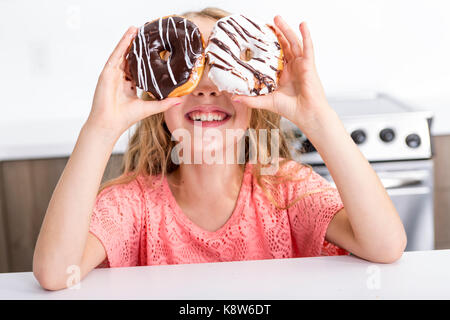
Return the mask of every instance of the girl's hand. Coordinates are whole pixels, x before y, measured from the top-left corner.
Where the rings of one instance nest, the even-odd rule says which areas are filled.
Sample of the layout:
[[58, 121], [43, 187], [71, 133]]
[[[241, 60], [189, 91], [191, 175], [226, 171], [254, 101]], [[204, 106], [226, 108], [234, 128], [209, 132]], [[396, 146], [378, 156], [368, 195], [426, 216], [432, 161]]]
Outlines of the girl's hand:
[[113, 134], [118, 137], [132, 125], [140, 120], [157, 113], [162, 112], [179, 103], [180, 98], [169, 98], [159, 101], [145, 101], [137, 97], [136, 92], [136, 86], [134, 81], [128, 79], [126, 75], [126, 61], [125, 57], [128, 47], [139, 30], [135, 27], [130, 27], [123, 36], [106, 63], [99, 77], [90, 114], [86, 123], [94, 127], [99, 128]]
[[279, 15], [274, 18], [276, 33], [282, 47], [285, 58], [285, 65], [280, 77], [279, 86], [275, 91], [269, 94], [255, 97], [245, 96], [234, 96], [234, 102], [240, 102], [252, 108], [260, 108], [275, 112], [286, 118], [294, 123], [304, 132], [315, 127], [315, 121], [319, 116], [318, 111], [329, 108], [325, 94], [315, 66], [313, 46], [310, 34], [305, 22], [302, 22], [299, 27], [303, 41], [303, 46], [293, 30], [288, 25]]

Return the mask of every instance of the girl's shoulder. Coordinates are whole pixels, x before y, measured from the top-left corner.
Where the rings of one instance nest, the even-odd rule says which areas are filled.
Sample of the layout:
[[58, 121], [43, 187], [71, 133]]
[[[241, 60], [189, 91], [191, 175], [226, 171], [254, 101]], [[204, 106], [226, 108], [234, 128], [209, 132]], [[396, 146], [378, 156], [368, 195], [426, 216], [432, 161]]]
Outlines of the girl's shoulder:
[[140, 173], [129, 172], [131, 173], [124, 174], [110, 181], [97, 195], [97, 201], [113, 201], [117, 203], [120, 202], [143, 202], [147, 199], [157, 197], [161, 192], [163, 188], [163, 180], [160, 175], [151, 176]]
[[331, 185], [326, 179], [316, 172], [312, 166], [308, 164], [302, 163], [292, 160], [287, 160], [282, 164], [280, 164], [280, 174], [286, 177], [286, 183], [293, 183], [298, 186], [300, 185], [306, 188], [326, 187], [327, 188], [331, 187]]

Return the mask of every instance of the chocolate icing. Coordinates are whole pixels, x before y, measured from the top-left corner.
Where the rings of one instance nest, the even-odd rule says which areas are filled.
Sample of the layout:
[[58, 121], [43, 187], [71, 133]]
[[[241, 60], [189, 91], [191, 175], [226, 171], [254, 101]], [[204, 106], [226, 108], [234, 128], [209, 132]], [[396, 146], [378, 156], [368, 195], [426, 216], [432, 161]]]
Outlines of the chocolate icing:
[[[147, 23], [141, 27], [130, 48], [127, 58], [130, 73], [137, 86], [141, 89], [150, 93], [159, 100], [166, 98], [174, 89], [181, 86], [187, 82], [191, 76], [192, 71], [204, 54], [203, 41], [198, 27], [192, 22], [182, 17], [174, 16], [166, 17]], [[159, 54], [164, 51], [168, 51], [171, 53], [167, 61], [163, 60]]]

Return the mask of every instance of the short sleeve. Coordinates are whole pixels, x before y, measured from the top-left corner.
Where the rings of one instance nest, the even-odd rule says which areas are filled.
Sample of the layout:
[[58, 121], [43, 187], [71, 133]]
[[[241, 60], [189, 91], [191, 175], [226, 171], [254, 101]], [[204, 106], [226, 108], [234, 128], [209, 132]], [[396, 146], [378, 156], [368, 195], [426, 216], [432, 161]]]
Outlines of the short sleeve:
[[135, 180], [127, 184], [118, 184], [107, 187], [98, 194], [91, 217], [90, 226], [89, 231], [99, 239], [106, 251], [107, 257], [98, 267], [119, 267], [134, 266], [138, 265], [141, 222], [144, 201], [142, 191], [138, 182]]
[[347, 251], [325, 240], [326, 231], [330, 222], [336, 213], [344, 207], [338, 190], [334, 187], [324, 178], [317, 173], [310, 166], [303, 166], [296, 173], [295, 178], [300, 178], [301, 181], [288, 182], [288, 193], [290, 200], [300, 199], [287, 209], [291, 225], [291, 230], [293, 238], [295, 251], [297, 251], [297, 256], [305, 257], [309, 257], [325, 255], [349, 255]]

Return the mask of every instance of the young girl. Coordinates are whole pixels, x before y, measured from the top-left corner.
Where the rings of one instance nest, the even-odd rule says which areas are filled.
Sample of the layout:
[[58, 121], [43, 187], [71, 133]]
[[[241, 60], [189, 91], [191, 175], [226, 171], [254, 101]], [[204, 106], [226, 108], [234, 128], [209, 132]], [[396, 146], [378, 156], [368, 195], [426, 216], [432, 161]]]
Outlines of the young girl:
[[[189, 95], [157, 101], [137, 98], [135, 84], [125, 77], [125, 54], [130, 43], [137, 33], [137, 28], [130, 27], [115, 48], [99, 77], [91, 112], [80, 133], [74, 149], [51, 198], [36, 245], [33, 263], [34, 275], [43, 287], [50, 290], [65, 288], [68, 268], [78, 265], [81, 279], [95, 267], [115, 267], [301, 257], [350, 253], [373, 262], [390, 263], [401, 257], [406, 245], [405, 231], [395, 208], [376, 174], [346, 131], [334, 110], [329, 106], [316, 70], [311, 36], [305, 23], [300, 23], [301, 41], [281, 17], [276, 15], [274, 24], [286, 61], [277, 90], [268, 95], [255, 97], [236, 96], [220, 90], [208, 79], [206, 66], [198, 86]], [[284, 137], [280, 135], [280, 160], [278, 172], [272, 175], [261, 175], [262, 163], [250, 163], [247, 150], [244, 163], [176, 164], [171, 160], [171, 151], [178, 142], [171, 139], [171, 132], [180, 127], [194, 135], [194, 126], [184, 115], [195, 107], [207, 114], [209, 106], [215, 106], [232, 116], [217, 128], [225, 135], [225, 129], [277, 129], [282, 116], [294, 123], [308, 137], [322, 157], [336, 184], [337, 190], [308, 166], [291, 161]], [[124, 157], [124, 171], [122, 175], [99, 188], [106, 165], [117, 139], [136, 122], [137, 126]], [[209, 8], [202, 11], [183, 14], [198, 26], [203, 36], [207, 40], [216, 21], [228, 14], [218, 9]], [[237, 143], [219, 145], [205, 140], [203, 146], [193, 145], [193, 151], [225, 149], [234, 148]], [[249, 135], [242, 136], [248, 149]]]

